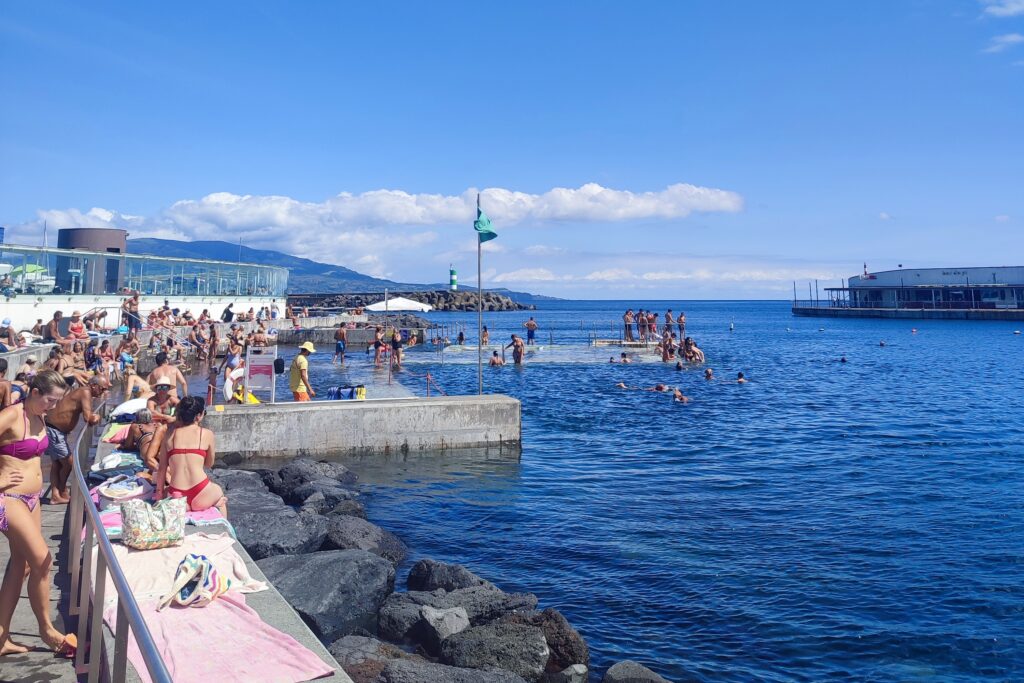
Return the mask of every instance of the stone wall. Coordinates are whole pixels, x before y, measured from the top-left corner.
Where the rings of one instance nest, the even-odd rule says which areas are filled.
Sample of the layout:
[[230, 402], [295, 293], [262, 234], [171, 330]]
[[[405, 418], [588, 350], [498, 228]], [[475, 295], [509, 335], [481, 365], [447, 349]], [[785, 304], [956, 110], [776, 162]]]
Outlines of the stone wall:
[[485, 395], [355, 401], [325, 401], [247, 405], [219, 405], [205, 417], [205, 425], [217, 434], [217, 451], [235, 461], [257, 456], [276, 457], [383, 454], [477, 447], [511, 448], [518, 451], [521, 439], [521, 403], [516, 399], [501, 395]]

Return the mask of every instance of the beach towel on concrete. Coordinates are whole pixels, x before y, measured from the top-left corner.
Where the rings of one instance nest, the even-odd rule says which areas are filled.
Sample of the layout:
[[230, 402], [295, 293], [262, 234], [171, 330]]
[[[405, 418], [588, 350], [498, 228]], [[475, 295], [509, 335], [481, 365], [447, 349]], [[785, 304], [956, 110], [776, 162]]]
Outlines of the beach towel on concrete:
[[[334, 669], [290, 636], [270, 626], [261, 620], [256, 612], [247, 606], [243, 595], [232, 591], [202, 608], [169, 608], [158, 612], [156, 601], [140, 602], [140, 609], [155, 643], [174, 681], [190, 681], [299, 683], [332, 674]], [[128, 657], [143, 681], [151, 682], [134, 637], [129, 635]], [[116, 607], [108, 607], [104, 613], [104, 619], [113, 631], [116, 626]]]
[[[231, 579], [233, 588], [244, 593], [258, 592], [267, 589], [267, 585], [252, 578], [242, 558], [233, 548], [233, 539], [227, 534], [196, 533], [185, 536], [182, 545], [152, 550], [137, 550], [118, 544], [113, 546], [116, 558], [136, 599], [140, 602], [147, 600], [157, 600], [171, 591], [177, 568], [183, 558], [190, 553], [206, 556], [211, 560], [219, 573]], [[105, 595], [107, 604], [116, 603], [116, 592], [108, 575]]]

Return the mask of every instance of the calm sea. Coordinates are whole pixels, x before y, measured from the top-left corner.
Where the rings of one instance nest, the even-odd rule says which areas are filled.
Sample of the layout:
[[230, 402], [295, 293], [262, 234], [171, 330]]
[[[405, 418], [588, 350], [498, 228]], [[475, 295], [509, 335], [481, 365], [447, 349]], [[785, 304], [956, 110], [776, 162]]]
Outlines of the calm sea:
[[[522, 367], [484, 368], [485, 391], [506, 393], [522, 400], [524, 445], [519, 459], [484, 451], [353, 462], [368, 486], [370, 519], [400, 535], [418, 556], [462, 563], [508, 590], [530, 591], [565, 614], [590, 643], [596, 672], [625, 657], [641, 660], [673, 681], [955, 681], [1024, 680], [1024, 337], [1012, 334], [1022, 323], [793, 319], [785, 302], [628, 302], [550, 302], [537, 312], [539, 346]], [[706, 383], [699, 369], [679, 372], [650, 358], [632, 365], [608, 364], [612, 351], [589, 348], [589, 335], [610, 336], [626, 306], [687, 312], [689, 332], [702, 347], [719, 380]], [[476, 392], [476, 348], [438, 353], [411, 352], [401, 382], [421, 394], [427, 368], [448, 393]], [[494, 340], [520, 330], [529, 313], [485, 314]], [[668, 395], [614, 389], [618, 381], [641, 387], [667, 382], [694, 399], [690, 405], [675, 404]], [[452, 326], [465, 323], [470, 342], [476, 339], [476, 314], [433, 314], [432, 319]], [[334, 378], [325, 352], [315, 356], [314, 381], [327, 384]], [[740, 370], [751, 380], [743, 386], [731, 381]]]

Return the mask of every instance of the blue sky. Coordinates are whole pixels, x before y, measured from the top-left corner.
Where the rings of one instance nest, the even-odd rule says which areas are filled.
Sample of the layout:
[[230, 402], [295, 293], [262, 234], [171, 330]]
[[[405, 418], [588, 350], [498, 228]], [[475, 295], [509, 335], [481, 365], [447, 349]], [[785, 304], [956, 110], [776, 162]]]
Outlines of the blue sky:
[[861, 270], [905, 266], [1020, 265], [1024, 234], [1024, 0], [881, 0], [777, 3], [708, 0], [704, 2], [422, 3], [4, 3], [0, 11], [0, 222], [8, 227], [8, 241], [37, 243], [44, 218], [50, 227], [124, 226], [135, 236], [238, 240], [252, 247], [274, 248], [404, 281], [445, 281], [452, 261], [467, 284], [475, 270], [473, 204], [477, 188], [500, 236], [485, 254], [485, 284], [579, 298], [784, 298], [795, 280], [837, 281]]

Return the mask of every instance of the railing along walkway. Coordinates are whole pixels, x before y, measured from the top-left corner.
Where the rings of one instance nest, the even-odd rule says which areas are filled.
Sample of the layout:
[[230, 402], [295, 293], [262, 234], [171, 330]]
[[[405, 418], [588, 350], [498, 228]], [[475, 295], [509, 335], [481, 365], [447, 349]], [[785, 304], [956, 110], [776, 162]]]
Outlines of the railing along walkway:
[[[15, 641], [33, 648], [29, 653], [8, 655], [0, 658], [0, 681], [45, 681], [49, 683], [62, 683], [73, 682], [77, 680], [72, 660], [56, 658], [38, 636], [38, 627], [27, 596], [26, 583], [22, 587], [12, 622], [12, 636]], [[64, 633], [69, 627], [67, 605], [68, 567], [67, 545], [62, 543], [65, 533], [65, 521], [67, 506], [48, 504], [48, 500], [40, 502], [42, 533], [54, 559], [51, 577], [54, 582], [50, 595], [49, 611], [56, 628]], [[10, 557], [9, 544], [4, 540], [0, 545], [0, 562], [5, 568]]]

